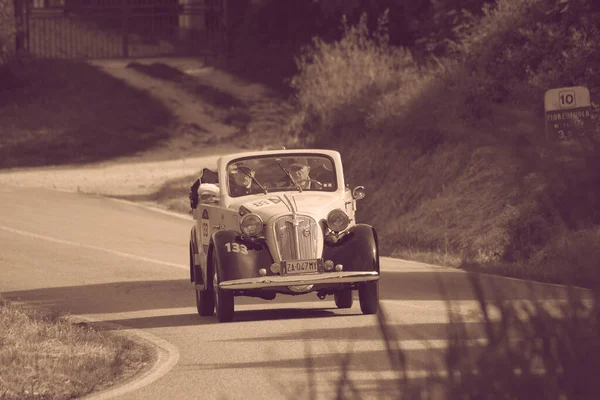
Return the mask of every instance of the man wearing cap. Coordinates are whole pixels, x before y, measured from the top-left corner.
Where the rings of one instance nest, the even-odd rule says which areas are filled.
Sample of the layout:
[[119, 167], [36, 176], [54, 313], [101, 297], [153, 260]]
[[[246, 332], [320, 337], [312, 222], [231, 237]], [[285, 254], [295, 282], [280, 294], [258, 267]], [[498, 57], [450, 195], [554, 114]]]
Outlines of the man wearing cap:
[[319, 182], [313, 179], [309, 176], [310, 172], [310, 167], [307, 160], [302, 158], [296, 160], [288, 166], [288, 170], [290, 174], [299, 186], [304, 190], [313, 188], [313, 183], [315, 189], [322, 189], [323, 185]]
[[310, 189], [311, 185], [310, 176], [309, 177], [310, 170], [310, 166], [309, 166], [301, 160], [298, 160], [289, 165], [288, 170], [295, 181], [299, 184], [302, 189]]
[[250, 167], [245, 164], [235, 164], [230, 167], [231, 180], [230, 178], [230, 196], [235, 197], [251, 194], [254, 192], [252, 188], [253, 180], [254, 175], [255, 177], [255, 171]]

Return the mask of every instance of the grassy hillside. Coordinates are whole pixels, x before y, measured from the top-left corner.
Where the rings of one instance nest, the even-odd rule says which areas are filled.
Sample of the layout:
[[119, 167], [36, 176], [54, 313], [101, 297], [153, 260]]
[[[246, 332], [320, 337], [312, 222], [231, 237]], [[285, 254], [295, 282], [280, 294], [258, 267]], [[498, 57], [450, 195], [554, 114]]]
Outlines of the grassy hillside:
[[35, 59], [10, 62], [5, 70], [8, 78], [5, 82], [0, 82], [0, 168], [71, 164], [105, 160], [109, 158], [133, 154], [168, 139], [174, 120], [170, 110], [148, 93], [137, 90], [114, 77], [87, 63], [64, 60]]
[[369, 30], [365, 17], [355, 26], [345, 26], [343, 38], [336, 42], [315, 41], [298, 60], [299, 72], [293, 82], [301, 111], [289, 128], [311, 144], [340, 149], [346, 161], [348, 180], [366, 186], [370, 194], [361, 204], [360, 220], [372, 222], [380, 232], [384, 254], [433, 260], [455, 266], [479, 268], [552, 281], [588, 284], [600, 282], [596, 271], [600, 233], [600, 154], [598, 147], [598, 119], [585, 139], [572, 142], [546, 141], [543, 102], [545, 89], [581, 85], [589, 87], [593, 101], [600, 91], [600, 55], [599, 6], [591, 0], [571, 0], [559, 3], [549, 0], [499, 0], [491, 6], [484, 7], [482, 17], [475, 19], [449, 46], [445, 58], [432, 58], [426, 66], [416, 62], [410, 51], [389, 45], [386, 16], [381, 17], [378, 30]]

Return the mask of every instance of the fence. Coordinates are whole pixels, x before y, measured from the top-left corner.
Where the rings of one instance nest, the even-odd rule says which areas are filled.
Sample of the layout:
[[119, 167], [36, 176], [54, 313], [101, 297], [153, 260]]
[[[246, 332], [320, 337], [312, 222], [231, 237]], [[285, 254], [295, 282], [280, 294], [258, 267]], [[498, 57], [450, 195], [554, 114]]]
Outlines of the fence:
[[141, 57], [175, 55], [215, 54], [222, 50], [225, 36], [223, 18], [223, 0], [15, 0], [17, 20], [21, 19], [21, 45], [26, 52], [37, 57], [78, 59]]

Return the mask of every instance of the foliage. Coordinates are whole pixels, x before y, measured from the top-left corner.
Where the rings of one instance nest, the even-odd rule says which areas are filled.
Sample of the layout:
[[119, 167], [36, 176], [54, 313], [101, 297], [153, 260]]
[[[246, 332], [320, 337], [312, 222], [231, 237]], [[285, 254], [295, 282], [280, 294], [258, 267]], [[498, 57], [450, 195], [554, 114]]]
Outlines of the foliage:
[[[349, 26], [347, 20], [343, 18], [343, 38], [337, 42], [329, 43], [315, 37], [312, 46], [306, 46], [296, 61], [300, 73], [293, 79], [291, 85], [296, 91], [296, 97], [303, 114], [300, 118], [300, 124], [319, 120], [319, 129], [328, 130], [341, 123], [347, 124], [351, 121], [361, 123], [369, 113], [372, 105], [364, 100], [379, 96], [400, 84], [403, 78], [410, 70], [415, 70], [415, 65], [409, 53], [405, 51], [392, 49], [389, 45], [388, 22], [388, 14], [384, 13], [379, 19], [377, 29], [371, 34], [368, 29], [366, 13], [362, 16], [357, 25]], [[348, 132], [343, 133], [348, 138]]]
[[238, 74], [267, 83], [281, 91], [286, 91], [289, 78], [298, 72], [293, 59], [299, 55], [303, 46], [311, 45], [313, 36], [327, 43], [342, 39], [345, 30], [339, 28], [339, 22], [343, 17], [350, 25], [359, 24], [362, 19], [370, 31], [376, 30], [382, 14], [387, 13], [389, 21], [387, 28], [390, 46], [403, 47], [412, 54], [418, 62], [425, 62], [432, 55], [439, 57], [452, 50], [455, 39], [471, 25], [474, 18], [482, 13], [482, 6], [493, 0], [462, 0], [458, 1], [438, 0], [295, 0], [291, 2], [276, 0], [248, 1], [238, 1], [231, 13], [231, 57], [227, 65]]
[[[543, 95], [547, 88], [575, 85], [587, 85], [593, 96], [599, 89], [600, 70], [598, 60], [600, 38], [598, 5], [589, 0], [499, 0], [493, 5], [485, 6], [479, 19], [473, 15], [447, 42], [447, 57], [432, 58], [428, 64], [416, 63], [410, 52], [390, 46], [390, 40], [378, 41], [379, 26], [372, 34], [364, 18], [350, 29], [344, 22], [342, 39], [331, 43], [316, 38], [298, 61], [299, 72], [293, 80], [301, 110], [290, 128], [303, 132], [312, 145], [336, 148], [349, 160], [346, 173], [350, 179], [373, 188], [359, 209], [359, 218], [373, 223], [380, 232], [383, 253], [399, 255], [427, 251], [443, 255], [455, 265], [458, 256], [464, 264], [505, 265], [515, 262], [531, 272], [526, 276], [555, 281], [574, 279], [574, 273], [549, 266], [542, 274], [536, 260], [541, 260], [556, 238], [600, 226], [600, 187], [598, 141], [591, 135], [584, 141], [573, 143], [546, 142], [544, 130]], [[595, 257], [579, 269], [578, 282], [589, 281], [595, 274]]]
[[600, 90], [600, 28], [600, 7], [593, 0], [498, 0], [495, 7], [484, 7], [484, 15], [468, 35], [463, 38], [459, 46], [461, 57], [465, 62], [467, 73], [471, 75], [473, 96], [479, 99], [489, 99], [492, 101], [480, 103], [480, 107], [488, 108], [503, 103], [526, 105], [537, 103], [547, 88], [582, 85], [587, 86], [593, 94]]
[[485, 334], [485, 344], [475, 351], [466, 351], [469, 337], [459, 314], [452, 313], [448, 302], [450, 344], [446, 356], [446, 393], [448, 399], [519, 399], [523, 398], [540, 399], [594, 399], [600, 387], [596, 377], [600, 370], [600, 363], [595, 355], [600, 348], [600, 322], [598, 318], [597, 291], [592, 297], [570, 290], [566, 300], [559, 303], [551, 303], [536, 299], [537, 291], [531, 286], [531, 300], [516, 302], [496, 300], [492, 296], [503, 296], [499, 287], [485, 289], [481, 281], [472, 275], [471, 280], [478, 302], [479, 310], [483, 317], [483, 330]]

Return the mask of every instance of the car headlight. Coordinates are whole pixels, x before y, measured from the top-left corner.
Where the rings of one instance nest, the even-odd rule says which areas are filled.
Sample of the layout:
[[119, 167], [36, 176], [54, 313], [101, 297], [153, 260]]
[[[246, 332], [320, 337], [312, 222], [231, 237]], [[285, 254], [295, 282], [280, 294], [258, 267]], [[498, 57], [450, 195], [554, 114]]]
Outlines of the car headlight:
[[350, 222], [349, 218], [345, 212], [340, 209], [334, 209], [328, 214], [327, 218], [327, 222], [328, 226], [332, 231], [336, 232], [340, 232], [346, 229]]
[[248, 236], [253, 237], [260, 235], [263, 230], [263, 222], [261, 218], [256, 214], [251, 213], [243, 216], [240, 221], [240, 228], [243, 233]]

